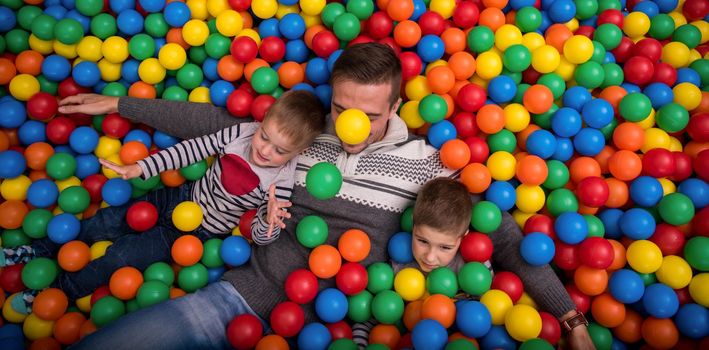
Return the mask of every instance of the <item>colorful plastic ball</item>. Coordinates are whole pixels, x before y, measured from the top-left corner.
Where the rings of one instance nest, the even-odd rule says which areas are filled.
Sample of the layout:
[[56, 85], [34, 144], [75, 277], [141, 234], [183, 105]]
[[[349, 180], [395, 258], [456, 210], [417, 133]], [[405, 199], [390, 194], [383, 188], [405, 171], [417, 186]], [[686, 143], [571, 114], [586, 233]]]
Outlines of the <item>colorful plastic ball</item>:
[[689, 121], [689, 115], [686, 109], [682, 106], [676, 103], [670, 103], [661, 107], [657, 112], [655, 119], [658, 126], [662, 129], [670, 133], [681, 131], [686, 127]]
[[677, 256], [672, 255], [663, 257], [663, 262], [660, 268], [655, 272], [659, 282], [669, 286], [674, 289], [681, 289], [687, 286], [691, 282], [692, 274], [692, 269], [689, 264], [685, 260]]
[[560, 240], [568, 244], [575, 244], [579, 243], [585, 239], [588, 231], [588, 227], [586, 222], [582, 215], [574, 212], [564, 212], [556, 218], [554, 225], [555, 230]]
[[451, 122], [447, 120], [443, 120], [431, 126], [428, 131], [428, 139], [432, 146], [436, 148], [440, 148], [445, 143], [450, 140], [455, 139], [457, 135], [455, 127]]
[[562, 107], [555, 112], [553, 116], [551, 125], [556, 135], [563, 137], [571, 137], [576, 135], [582, 128], [582, 118], [578, 111], [566, 107]]
[[481, 53], [486, 51], [493, 47], [494, 43], [494, 35], [493, 31], [489, 28], [485, 26], [475, 26], [468, 34], [467, 42], [469, 49], [475, 53]]
[[340, 113], [337, 118], [335, 124], [336, 132], [339, 138], [344, 142], [351, 145], [356, 145], [362, 143], [369, 137], [371, 126], [368, 116], [360, 110], [356, 109], [349, 109]]
[[489, 98], [493, 101], [498, 103], [502, 103], [511, 101], [515, 96], [517, 91], [517, 87], [514, 81], [511, 77], [504, 75], [499, 75], [491, 80], [488, 86], [488, 90]]
[[523, 238], [520, 247], [520, 253], [526, 262], [533, 266], [542, 266], [548, 264], [552, 259], [555, 253], [554, 244], [551, 238], [545, 234], [537, 232], [533, 232]]
[[3, 165], [0, 171], [0, 178], [4, 179], [8, 179], [15, 178], [20, 175], [25, 171], [26, 167], [26, 161], [24, 157], [18, 152], [11, 150], [8, 150], [0, 152], [0, 161]]
[[47, 228], [47, 235], [52, 242], [59, 244], [63, 244], [75, 239], [79, 235], [80, 229], [80, 224], [78, 219], [72, 215], [67, 213], [63, 213], [56, 216], [49, 221]]
[[297, 339], [298, 348], [307, 349], [326, 349], [332, 338], [326, 326], [320, 323], [310, 323], [303, 327], [301, 331], [298, 335], [298, 341]]
[[645, 309], [651, 316], [659, 318], [665, 318], [672, 317], [678, 310], [679, 306], [679, 302], [675, 293], [670, 287], [661, 283], [657, 283], [649, 285], [645, 288], [645, 292], [642, 298], [643, 305]]
[[475, 84], [468, 84], [459, 90], [456, 100], [457, 104], [465, 111], [470, 112], [475, 112], [479, 110], [485, 103], [487, 95], [484, 89], [479, 86]]
[[179, 287], [186, 292], [190, 293], [195, 291], [207, 285], [208, 281], [208, 271], [206, 267], [200, 263], [190, 266], [185, 267], [180, 270], [177, 277]]
[[425, 278], [419, 269], [409, 268], [405, 268], [397, 273], [394, 279], [394, 289], [404, 300], [411, 301], [420, 299], [424, 294], [426, 290], [425, 287]]
[[605, 140], [604, 136], [602, 132], [596, 129], [590, 128], [582, 128], [575, 136], [573, 140], [574, 148], [579, 154], [587, 156], [594, 156], [601, 152], [605, 144]]
[[709, 238], [698, 236], [699, 237], [694, 237], [688, 241], [683, 250], [684, 252], [684, 256], [688, 263], [694, 268], [700, 271], [704, 272], [709, 271], [709, 259], [702, 253], [709, 245]]
[[308, 248], [313, 248], [325, 242], [328, 234], [328, 228], [326, 222], [318, 216], [310, 215], [303, 218], [298, 224], [296, 228], [296, 238], [298, 239], [299, 243]]
[[502, 215], [500, 210], [494, 203], [487, 201], [481, 201], [474, 205], [471, 219], [471, 223], [476, 230], [483, 233], [489, 233], [497, 229], [500, 225], [502, 221]]
[[632, 208], [624, 213], [620, 220], [620, 227], [623, 234], [632, 239], [639, 240], [647, 239], [654, 233], [656, 225], [655, 220], [649, 212], [641, 208]]
[[658, 180], [649, 176], [641, 176], [632, 181], [630, 188], [631, 199], [640, 206], [651, 207], [659, 203], [663, 196], [662, 186]]
[[152, 203], [146, 201], [142, 201], [131, 205], [126, 214], [126, 220], [129, 226], [134, 230], [140, 232], [145, 231], [153, 227], [157, 223], [158, 217], [158, 211]]
[[581, 114], [585, 123], [590, 127], [600, 129], [606, 126], [613, 120], [614, 114], [613, 106], [610, 103], [603, 99], [598, 98], [587, 102], [583, 106], [581, 110]]
[[645, 289], [644, 284], [638, 273], [629, 269], [621, 269], [614, 272], [609, 279], [608, 288], [613, 298], [623, 303], [628, 304], [634, 303], [641, 300]]
[[315, 301], [315, 310], [319, 318], [325, 322], [332, 323], [340, 321], [346, 316], [348, 309], [347, 297], [340, 290], [333, 288], [327, 288], [319, 293]]
[[492, 320], [490, 313], [484, 305], [477, 301], [465, 301], [457, 303], [456, 309], [456, 325], [465, 336], [474, 338], [478, 338], [486, 334], [490, 329]]
[[391, 290], [384, 290], [375, 295], [371, 304], [372, 314], [377, 321], [387, 324], [392, 324], [398, 321], [404, 315], [404, 302], [401, 297], [395, 292]]
[[[20, 74], [12, 78], [8, 87], [10, 94], [18, 100], [25, 101], [29, 100], [32, 96], [40, 91], [40, 87], [39, 82], [35, 77], [29, 74]], [[76, 67], [73, 69], [76, 71]]]
[[527, 151], [531, 154], [539, 157], [543, 159], [547, 159], [553, 155], [557, 147], [557, 143], [556, 139], [552, 133], [546, 130], [536, 130], [531, 133], [526, 142], [526, 147]]
[[316, 297], [317, 293], [317, 277], [311, 272], [305, 269], [299, 269], [290, 273], [286, 279], [285, 288], [285, 292], [289, 299], [297, 303], [302, 304], [308, 303]]
[[45, 58], [42, 63], [42, 73], [45, 78], [51, 81], [55, 82], [59, 82], [67, 78], [71, 73], [71, 65], [68, 60], [64, 57], [57, 55], [50, 55]]
[[367, 271], [361, 264], [349, 262], [342, 265], [336, 276], [336, 284], [339, 290], [349, 296], [358, 294], [366, 288], [368, 282], [367, 277]]
[[524, 341], [535, 338], [538, 336], [542, 328], [542, 320], [538, 312], [530, 306], [521, 304], [513, 306], [505, 316], [505, 327], [511, 337], [519, 341]]
[[626, 254], [628, 263], [634, 270], [640, 273], [653, 273], [661, 267], [662, 261], [662, 253], [658, 247], [652, 242], [645, 240], [639, 240], [632, 243], [628, 246]]
[[55, 183], [48, 179], [40, 179], [40, 180], [33, 182], [29, 187], [27, 191], [27, 197], [28, 203], [37, 208], [45, 208], [49, 207], [55, 203], [59, 195], [59, 191]]
[[335, 197], [342, 185], [342, 176], [339, 170], [333, 164], [322, 162], [311, 167], [306, 176], [306, 187], [309, 193], [318, 199], [323, 200], [329, 199]]
[[591, 176], [585, 178], [579, 183], [575, 192], [580, 203], [586, 206], [595, 208], [603, 206], [609, 198], [609, 188], [606, 182], [601, 177]]
[[[27, 112], [24, 104], [16, 100], [7, 98], [9, 99], [0, 100], [0, 106], [4, 112], [0, 117], [0, 126], [7, 128], [15, 128], [21, 126], [25, 121], [27, 117]], [[3, 164], [7, 164], [4, 161]]]
[[680, 333], [692, 339], [701, 339], [709, 334], [709, 311], [704, 307], [695, 303], [690, 303], [681, 306], [675, 317], [675, 323]]
[[663, 197], [659, 204], [659, 209], [660, 215], [664, 221], [672, 225], [683, 225], [691, 221], [695, 211], [694, 206], [689, 197], [681, 193], [672, 193]]
[[26, 287], [37, 290], [41, 290], [49, 286], [56, 278], [58, 274], [58, 265], [52, 260], [44, 257], [40, 257], [32, 260], [26, 264], [22, 270], [22, 281]]
[[412, 331], [412, 342], [415, 347], [421, 349], [442, 349], [448, 341], [448, 334], [444, 326], [437, 321], [429, 319], [425, 319], [418, 322]]
[[494, 181], [488, 188], [485, 199], [495, 204], [502, 210], [509, 210], [513, 208], [516, 201], [516, 194], [515, 189], [509, 182], [503, 181]]
[[251, 248], [247, 241], [243, 237], [237, 236], [230, 236], [224, 240], [221, 246], [220, 251], [221, 258], [226, 264], [234, 267], [243, 265], [245, 263], [249, 260], [251, 253]]

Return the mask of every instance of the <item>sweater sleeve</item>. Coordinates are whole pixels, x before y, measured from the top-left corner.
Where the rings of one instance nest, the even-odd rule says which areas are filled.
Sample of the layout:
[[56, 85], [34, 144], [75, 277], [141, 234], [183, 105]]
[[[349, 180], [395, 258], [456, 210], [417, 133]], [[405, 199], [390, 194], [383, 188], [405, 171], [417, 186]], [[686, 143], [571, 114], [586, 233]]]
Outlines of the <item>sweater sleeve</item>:
[[358, 347], [361, 350], [365, 349], [369, 344], [369, 336], [372, 330], [378, 323], [375, 319], [371, 319], [367, 321], [355, 323], [352, 327], [352, 339]]
[[494, 246], [493, 255], [493, 261], [504, 269], [514, 273], [522, 279], [526, 290], [539, 305], [541, 309], [548, 311], [558, 318], [576, 307], [559, 279], [549, 265], [535, 267], [526, 263], [521, 256], [519, 249], [522, 238], [522, 233], [515, 221], [509, 213], [503, 212], [503, 219], [499, 229], [489, 234]]
[[[251, 224], [252, 240], [259, 245], [265, 245], [273, 242], [279, 237], [281, 229], [278, 225], [274, 225], [272, 233], [268, 235], [269, 224], [267, 215], [269, 198], [268, 189], [271, 184], [264, 184], [266, 190], [262, 201], [257, 209], [257, 213]], [[282, 168], [274, 182], [276, 186], [276, 199], [280, 201], [289, 201], [291, 196], [294, 184], [294, 175], [295, 169], [292, 161]]]
[[239, 123], [246, 122], [253, 122], [252, 118], [236, 118], [230, 115], [226, 109], [206, 103], [200, 103], [164, 100], [160, 99], [142, 99], [130, 97], [120, 97], [118, 105], [118, 112], [124, 117], [136, 122], [143, 123], [168, 134], [183, 139], [188, 139], [210, 134]]

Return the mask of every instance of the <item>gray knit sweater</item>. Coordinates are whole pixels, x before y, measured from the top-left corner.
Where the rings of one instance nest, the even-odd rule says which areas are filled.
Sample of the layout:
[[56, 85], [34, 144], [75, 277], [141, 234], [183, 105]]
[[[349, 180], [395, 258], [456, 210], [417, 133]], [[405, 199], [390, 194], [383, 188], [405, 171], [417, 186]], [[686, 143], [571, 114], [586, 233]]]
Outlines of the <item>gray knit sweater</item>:
[[[269, 319], [270, 312], [278, 303], [285, 301], [284, 282], [290, 271], [307, 266], [309, 250], [298, 243], [295, 234], [296, 224], [306, 215], [318, 215], [328, 223], [329, 234], [326, 244], [336, 245], [340, 235], [348, 229], [357, 228], [369, 233], [372, 248], [369, 257], [362, 262], [365, 266], [377, 261], [387, 261], [387, 243], [390, 236], [399, 230], [399, 216], [404, 209], [413, 203], [417, 192], [424, 183], [433, 177], [454, 175], [440, 163], [438, 151], [425, 143], [423, 139], [410, 136], [403, 121], [399, 117], [391, 119], [384, 140], [372, 144], [359, 154], [348, 154], [344, 152], [337, 137], [331, 131], [318, 137], [313, 145], [299, 156], [291, 200], [294, 204], [291, 209], [292, 217], [278, 240], [270, 245], [253, 247], [250, 264], [225, 272], [223, 279], [232, 283], [256, 313], [265, 319]], [[119, 111], [122, 116], [149, 125], [179, 138], [192, 138], [214, 132], [233, 124], [250, 120], [233, 118], [225, 109], [204, 104], [157, 100], [146, 100], [124, 97], [119, 102]], [[526, 290], [541, 308], [558, 317], [576, 308], [560, 281], [549, 266], [535, 267], [526, 264], [519, 253], [519, 246], [523, 235], [509, 213], [503, 213], [503, 222], [498, 230], [490, 234], [494, 247], [493, 261], [501, 268], [515, 273], [523, 280]], [[343, 174], [343, 186], [335, 198], [323, 201], [313, 198], [305, 189], [305, 175], [311, 166], [322, 161], [334, 163]], [[306, 322], [315, 320], [312, 308], [308, 306], [306, 310]], [[334, 280], [321, 281], [320, 287], [333, 286]]]

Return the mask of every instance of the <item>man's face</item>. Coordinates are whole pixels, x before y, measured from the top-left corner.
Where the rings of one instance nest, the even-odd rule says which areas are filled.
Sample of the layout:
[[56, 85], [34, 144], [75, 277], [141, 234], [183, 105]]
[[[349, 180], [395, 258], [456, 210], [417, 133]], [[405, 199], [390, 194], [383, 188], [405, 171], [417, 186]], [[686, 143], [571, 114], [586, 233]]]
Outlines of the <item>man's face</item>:
[[342, 142], [342, 146], [345, 151], [352, 154], [359, 153], [369, 145], [382, 139], [386, 133], [388, 121], [395, 113], [400, 103], [400, 98], [393, 106], [390, 104], [391, 84], [366, 85], [350, 81], [339, 81], [333, 84], [333, 94], [331, 106], [331, 117], [333, 121], [336, 121], [340, 113], [347, 109], [355, 108], [360, 110], [367, 114], [371, 123], [371, 129], [369, 137], [363, 142], [355, 145], [352, 145]]

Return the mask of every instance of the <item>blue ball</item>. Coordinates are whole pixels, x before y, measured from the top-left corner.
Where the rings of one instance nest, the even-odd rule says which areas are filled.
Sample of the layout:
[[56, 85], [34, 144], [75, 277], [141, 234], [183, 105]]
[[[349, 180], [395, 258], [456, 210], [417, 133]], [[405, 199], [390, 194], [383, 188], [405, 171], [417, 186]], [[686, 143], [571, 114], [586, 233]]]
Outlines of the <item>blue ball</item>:
[[112, 206], [119, 206], [125, 204], [130, 200], [132, 192], [131, 186], [129, 182], [121, 178], [112, 178], [105, 182], [103, 186], [101, 191], [102, 197], [106, 203]]
[[524, 7], [529, 7], [534, 6], [536, 1], [534, 0], [509, 0], [509, 5], [512, 9], [517, 10], [518, 10]]
[[139, 3], [144, 10], [149, 13], [159, 12], [160, 11], [164, 8], [166, 1], [164, 0], [139, 0]]
[[621, 230], [627, 237], [636, 240], [641, 240], [648, 239], [655, 232], [656, 224], [654, 217], [647, 211], [641, 208], [632, 208], [624, 213], [619, 222]]
[[165, 149], [171, 147], [181, 141], [177, 138], [162, 132], [155, 130], [153, 137], [153, 141], [157, 147], [161, 149]]
[[309, 61], [306, 67], [305, 73], [307, 79], [316, 85], [324, 84], [328, 82], [330, 77], [330, 73], [328, 69], [327, 62], [324, 58], [316, 57]]
[[448, 335], [446, 328], [437, 321], [430, 319], [423, 319], [416, 324], [412, 331], [412, 342], [415, 349], [421, 349], [442, 350], [447, 343]]
[[520, 247], [520, 253], [524, 260], [529, 264], [533, 266], [542, 266], [548, 264], [553, 259], [555, 252], [555, 248], [553, 240], [550, 237], [543, 233], [537, 232], [532, 232], [523, 238]]
[[652, 207], [659, 203], [663, 196], [663, 191], [661, 183], [655, 178], [648, 176], [640, 176], [631, 182], [630, 188], [629, 190], [631, 199], [637, 204], [644, 207]]
[[314, 94], [315, 93], [315, 89], [312, 85], [302, 82], [304, 83], [299, 83], [293, 86], [293, 87], [290, 89], [295, 91], [302, 90], [308, 91]]
[[132, 141], [138, 141], [144, 144], [149, 150], [152, 145], [151, 137], [148, 133], [142, 130], [138, 129], [134, 129], [127, 133], [123, 140], [123, 144]]
[[286, 52], [284, 58], [285, 61], [293, 61], [298, 63], [302, 63], [306, 62], [309, 56], [310, 51], [303, 40], [299, 39], [291, 40], [286, 43]]
[[535, 155], [543, 159], [547, 159], [551, 157], [554, 153], [557, 147], [557, 140], [554, 135], [550, 132], [542, 129], [543, 130], [537, 130], [531, 133], [526, 142], [526, 147], [529, 154]]
[[626, 350], [628, 349], [626, 344], [614, 337], [613, 337], [611, 345], [610, 350]]
[[26, 161], [23, 155], [17, 151], [12, 150], [8, 150], [0, 152], [0, 164], [3, 164], [0, 167], [0, 179], [9, 179], [14, 178], [21, 175], [25, 171], [26, 167]]
[[101, 166], [96, 156], [92, 154], [83, 154], [75, 157], [77, 163], [77, 167], [75, 171], [75, 176], [82, 180], [91, 175], [96, 174], [100, 171]]
[[512, 78], [508, 76], [504, 75], [499, 75], [491, 80], [488, 85], [488, 97], [493, 101], [497, 103], [505, 103], [511, 101], [515, 96], [517, 92], [517, 86]]
[[445, 47], [443, 42], [440, 37], [435, 35], [430, 34], [422, 37], [417, 46], [417, 53], [423, 62], [432, 62], [442, 58], [445, 52]]
[[23, 124], [27, 118], [27, 112], [24, 104], [10, 97], [0, 102], [0, 110], [4, 111], [0, 115], [0, 127], [5, 128], [16, 128]]
[[409, 263], [414, 261], [413, 253], [411, 248], [412, 244], [412, 237], [411, 233], [405, 232], [398, 232], [391, 237], [388, 242], [387, 248], [390, 259], [397, 263], [404, 264]]
[[581, 242], [587, 237], [588, 231], [588, 224], [582, 215], [576, 212], [564, 212], [557, 217], [554, 223], [555, 230], [559, 239], [565, 243], [574, 245]]
[[281, 34], [286, 38], [290, 40], [301, 38], [305, 32], [306, 28], [305, 22], [302, 17], [298, 14], [294, 13], [289, 13], [282, 17], [278, 24], [278, 28]]
[[467, 337], [478, 338], [488, 333], [492, 325], [491, 315], [487, 307], [478, 301], [468, 300], [456, 303], [456, 319], [455, 323], [458, 329]]
[[599, 129], [604, 127], [611, 123], [614, 117], [614, 110], [612, 105], [604, 99], [597, 98], [586, 103], [581, 110], [581, 114], [584, 122], [590, 127]]
[[73, 67], [72, 73], [72, 77], [79, 86], [86, 87], [92, 87], [98, 83], [101, 78], [100, 71], [96, 63], [89, 61], [82, 61]]
[[418, 21], [418, 20], [422, 14], [426, 12], [427, 8], [426, 3], [422, 0], [413, 0], [414, 7], [414, 11], [412, 15], [411, 15], [409, 19], [413, 21]]
[[144, 28], [144, 20], [141, 14], [135, 10], [128, 9], [118, 14], [117, 21], [117, 26], [119, 31], [127, 35], [134, 35], [138, 34], [142, 32]]
[[590, 92], [585, 88], [581, 86], [574, 86], [565, 91], [562, 98], [562, 102], [564, 107], [572, 108], [579, 112], [581, 112], [584, 105], [588, 102], [592, 100], [592, 96]]
[[591, 128], [584, 128], [574, 137], [573, 142], [575, 150], [580, 154], [586, 156], [595, 156], [602, 151], [605, 145], [605, 138], [602, 132], [599, 130]]
[[498, 206], [502, 211], [506, 211], [511, 209], [514, 207], [516, 200], [516, 192], [515, 188], [509, 182], [503, 181], [496, 181], [491, 184], [486, 192], [485, 196], [485, 200], [492, 202]]
[[673, 316], [677, 313], [679, 306], [679, 301], [677, 295], [671, 287], [661, 283], [655, 283], [645, 287], [645, 292], [642, 298], [642, 303], [648, 313], [652, 316], [658, 318], [668, 318]]
[[693, 69], [686, 67], [677, 69], [677, 79], [675, 83], [676, 84], [687, 82], [692, 84], [698, 87], [702, 87], [700, 76], [698, 72]]
[[221, 79], [218, 73], [218, 62], [216, 59], [209, 57], [202, 63], [203, 74], [206, 79], [210, 81], [217, 81]]
[[429, 129], [427, 134], [428, 140], [432, 146], [438, 149], [446, 142], [453, 139], [457, 138], [457, 132], [454, 124], [447, 120], [443, 120], [432, 125]]
[[485, 335], [484, 335], [480, 341], [480, 346], [481, 350], [490, 350], [494, 349], [499, 350], [513, 350], [518, 349], [515, 340], [510, 337], [506, 330], [504, 326], [492, 326], [489, 332]]
[[342, 49], [339, 49], [335, 51], [328, 57], [327, 61], [328, 65], [328, 69], [331, 73], [333, 71], [334, 65], [337, 60], [341, 55], [343, 51]]
[[651, 83], [643, 89], [643, 94], [645, 94], [650, 100], [653, 108], [658, 109], [663, 106], [674, 101], [674, 94], [671, 88], [667, 85], [663, 83]]
[[297, 4], [298, 2], [298, 0], [278, 0], [279, 3], [287, 6], [291, 6]]
[[167, 23], [172, 27], [183, 27], [186, 22], [190, 20], [191, 16], [191, 11], [187, 5], [183, 2], [171, 2], [165, 6], [163, 13], [164, 18]]
[[140, 80], [138, 72], [138, 67], [139, 69], [140, 62], [134, 59], [129, 59], [124, 61], [121, 68], [121, 75], [124, 80], [131, 84], [136, 82]]
[[689, 197], [693, 204], [696, 209], [701, 209], [709, 205], [709, 184], [702, 180], [697, 178], [689, 178], [681, 183], [678, 188], [679, 192], [684, 194]]
[[605, 230], [605, 238], [617, 239], [621, 238], [622, 232], [620, 226], [620, 220], [623, 215], [623, 211], [618, 209], [608, 209], [601, 212], [598, 216], [601, 220], [604, 226]]
[[330, 85], [328, 84], [324, 84], [317, 86], [315, 89], [315, 93], [318, 98], [325, 108], [329, 109], [329, 106], [330, 108], [332, 97], [332, 89]]
[[93, 152], [98, 144], [99, 140], [99, 136], [97, 132], [93, 128], [85, 126], [81, 126], [72, 132], [69, 138], [69, 143], [71, 148], [75, 151], [80, 154], [87, 154]]
[[225, 264], [235, 267], [240, 266], [247, 262], [249, 260], [251, 253], [251, 249], [247, 240], [240, 236], [230, 236], [224, 240], [220, 248], [220, 255]]
[[4, 6], [0, 6], [0, 33], [4, 33], [13, 29], [17, 23], [17, 19], [15, 13], [9, 8]]
[[574, 148], [573, 143], [570, 138], [566, 138], [556, 137], [556, 147], [553, 154], [552, 153], [551, 159], [560, 161], [565, 162], [571, 159], [574, 153]]
[[633, 9], [634, 12], [642, 12], [646, 14], [650, 19], [659, 13], [659, 10], [658, 5], [651, 1], [643, 1], [636, 4]]
[[643, 281], [638, 273], [629, 269], [621, 269], [616, 271], [609, 277], [608, 288], [613, 298], [625, 304], [634, 303], [642, 299], [645, 288]]
[[658, 8], [661, 13], [669, 13], [672, 11], [676, 8], [678, 4], [678, 0], [651, 0], [658, 5]]
[[80, 231], [80, 222], [74, 215], [67, 213], [63, 213], [53, 217], [49, 222], [47, 228], [47, 237], [53, 242], [59, 244], [63, 244], [76, 239]]
[[639, 86], [631, 83], [625, 82], [621, 84], [621, 87], [626, 90], [628, 94], [639, 92], [641, 92], [641, 90]]
[[29, 204], [37, 208], [47, 208], [55, 204], [59, 195], [59, 191], [57, 185], [52, 181], [48, 179], [41, 179], [32, 183], [29, 187], [27, 193], [27, 199]]
[[61, 6], [57, 4], [58, 5], [49, 5], [46, 1], [44, 5], [47, 7], [44, 10], [44, 14], [46, 14], [54, 18], [58, 21], [64, 18], [68, 10]]
[[18, 137], [21, 144], [28, 146], [34, 143], [46, 141], [46, 132], [45, 123], [34, 120], [27, 120], [18, 130]]
[[135, 9], [135, 0], [110, 0], [109, 2], [109, 6], [111, 10], [115, 13], [119, 13], [130, 9]]
[[207, 269], [208, 275], [208, 284], [213, 283], [219, 281], [224, 273], [225, 273], [226, 269], [224, 266], [219, 266], [221, 267], [211, 268]]
[[262, 39], [264, 38], [273, 36], [277, 37], [281, 37], [281, 34], [279, 30], [279, 23], [278, 19], [274, 18], [270, 18], [265, 20], [264, 20], [259, 24], [258, 29], [259, 35]]
[[319, 318], [326, 323], [334, 323], [343, 320], [347, 314], [348, 310], [348, 301], [346, 296], [339, 290], [335, 288], [328, 288], [321, 291], [316, 298], [315, 303], [315, 310]]
[[695, 303], [689, 303], [681, 306], [675, 317], [675, 323], [680, 332], [687, 337], [698, 340], [709, 336], [709, 309]]
[[[0, 339], [4, 340], [12, 338], [20, 338], [21, 341], [24, 337], [24, 335], [22, 330], [22, 326], [15, 324], [6, 323], [0, 327]], [[23, 345], [20, 349], [24, 349]]]
[[41, 66], [41, 70], [46, 79], [55, 82], [59, 82], [67, 78], [71, 73], [71, 65], [69, 61], [65, 58], [61, 56], [57, 55], [50, 55], [44, 59]]
[[326, 350], [332, 339], [329, 331], [327, 327], [320, 323], [309, 323], [302, 329], [297, 338], [297, 344], [299, 349]]
[[574, 109], [566, 107], [562, 107], [556, 111], [552, 117], [551, 122], [552, 129], [556, 135], [563, 137], [571, 137], [577, 134], [582, 129], [582, 118], [578, 111]]
[[557, 0], [552, 3], [547, 12], [551, 20], [555, 23], [565, 23], [569, 21], [573, 18], [576, 13], [576, 6], [574, 2], [570, 0]]
[[211, 86], [209, 90], [210, 98], [213, 104], [221, 107], [225, 107], [229, 96], [235, 89], [234, 85], [230, 82], [223, 80], [216, 80]]

